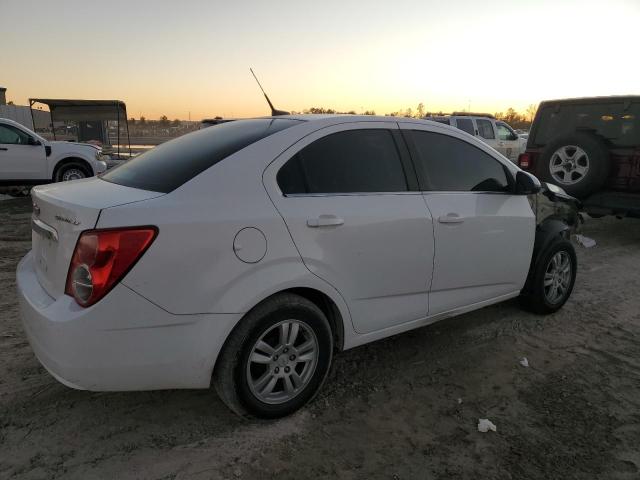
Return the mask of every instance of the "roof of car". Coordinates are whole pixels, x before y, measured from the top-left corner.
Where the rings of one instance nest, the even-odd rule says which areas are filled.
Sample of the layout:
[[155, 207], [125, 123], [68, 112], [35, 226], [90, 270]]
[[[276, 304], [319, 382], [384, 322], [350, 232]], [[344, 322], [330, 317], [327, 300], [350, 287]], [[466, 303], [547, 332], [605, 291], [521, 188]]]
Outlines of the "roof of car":
[[7, 118], [0, 117], [0, 122], [2, 122], [16, 126], [23, 128], [27, 128], [25, 126], [11, 119]]
[[262, 118], [289, 119], [310, 122], [331, 119], [341, 120], [345, 122], [362, 121], [413, 121], [415, 122], [428, 121], [428, 119], [423, 119], [404, 117], [373, 115], [334, 114], [292, 114], [288, 115], [261, 117]]

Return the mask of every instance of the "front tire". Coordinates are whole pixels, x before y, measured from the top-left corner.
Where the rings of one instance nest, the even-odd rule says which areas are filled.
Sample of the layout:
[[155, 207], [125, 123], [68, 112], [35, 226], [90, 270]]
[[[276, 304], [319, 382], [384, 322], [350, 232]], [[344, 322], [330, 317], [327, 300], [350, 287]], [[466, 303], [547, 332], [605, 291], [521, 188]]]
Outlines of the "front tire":
[[559, 239], [554, 242], [542, 253], [533, 267], [527, 283], [529, 291], [520, 297], [521, 303], [526, 309], [538, 314], [549, 314], [558, 311], [566, 302], [570, 296], [574, 286], [577, 270], [577, 259], [574, 248], [570, 241], [563, 239]]
[[85, 178], [91, 176], [86, 167], [78, 162], [71, 162], [63, 165], [57, 169], [54, 178], [55, 182], [59, 182], [75, 180]]
[[219, 397], [231, 410], [241, 416], [253, 416], [261, 418], [279, 418], [290, 414], [302, 407], [316, 395], [325, 380], [331, 363], [333, 350], [333, 335], [328, 321], [323, 313], [316, 305], [302, 297], [292, 294], [279, 294], [262, 303], [249, 312], [231, 334], [224, 346], [214, 369], [213, 382]]

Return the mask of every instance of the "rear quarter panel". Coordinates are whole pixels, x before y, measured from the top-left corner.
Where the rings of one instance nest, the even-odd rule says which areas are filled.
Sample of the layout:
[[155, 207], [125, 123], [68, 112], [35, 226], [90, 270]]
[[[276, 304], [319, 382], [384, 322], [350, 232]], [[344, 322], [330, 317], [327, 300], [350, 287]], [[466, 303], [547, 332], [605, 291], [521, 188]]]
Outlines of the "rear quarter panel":
[[[345, 324], [345, 336], [351, 328], [349, 312], [345, 302], [335, 289], [311, 273], [304, 265], [283, 220], [278, 213], [267, 194], [262, 183], [262, 174], [267, 164], [293, 142], [292, 138], [299, 138], [299, 134], [285, 130], [232, 155], [165, 196], [141, 203], [103, 209], [98, 224], [98, 228], [149, 224], [158, 226], [160, 233], [150, 248], [124, 279], [123, 283], [155, 304], [174, 314], [219, 313], [245, 313], [262, 300], [275, 293], [292, 287], [308, 287], [321, 291], [331, 298], [339, 309]], [[233, 245], [236, 234], [247, 226], [259, 229], [266, 239], [267, 247], [265, 256], [256, 263], [245, 263], [236, 256]]]

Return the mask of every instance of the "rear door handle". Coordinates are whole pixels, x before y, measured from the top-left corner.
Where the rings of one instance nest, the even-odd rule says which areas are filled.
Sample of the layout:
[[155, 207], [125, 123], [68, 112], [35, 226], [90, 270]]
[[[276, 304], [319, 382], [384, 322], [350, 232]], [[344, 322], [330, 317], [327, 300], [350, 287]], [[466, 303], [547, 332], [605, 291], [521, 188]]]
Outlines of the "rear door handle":
[[3, 151], [8, 151], [8, 148], [2, 147], [0, 147], [0, 150]]
[[312, 228], [323, 227], [339, 226], [344, 224], [344, 220], [334, 215], [321, 215], [316, 218], [311, 218], [307, 220], [307, 226]]
[[464, 222], [464, 217], [461, 217], [459, 214], [455, 213], [449, 213], [446, 215], [440, 216], [437, 220], [441, 223], [460, 223]]

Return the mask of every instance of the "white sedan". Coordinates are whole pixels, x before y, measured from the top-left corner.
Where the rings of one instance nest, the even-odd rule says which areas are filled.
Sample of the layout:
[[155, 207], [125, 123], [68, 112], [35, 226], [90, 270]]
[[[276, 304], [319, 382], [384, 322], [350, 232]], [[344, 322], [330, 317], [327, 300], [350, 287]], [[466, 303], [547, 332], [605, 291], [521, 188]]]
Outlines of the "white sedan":
[[33, 248], [18, 265], [17, 280], [23, 324], [37, 357], [53, 376], [70, 387], [98, 391], [209, 387], [212, 381], [224, 402], [238, 414], [274, 418], [296, 411], [316, 394], [327, 374], [334, 353], [518, 296], [528, 308], [540, 313], [556, 312], [571, 296], [577, 264], [567, 224], [557, 218], [537, 217], [535, 197], [541, 183], [480, 141], [455, 128], [419, 120], [363, 116], [279, 116], [224, 123], [175, 139], [95, 178], [38, 187], [33, 190]]

